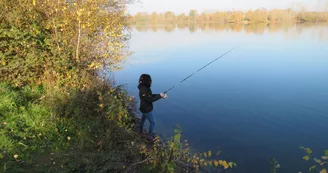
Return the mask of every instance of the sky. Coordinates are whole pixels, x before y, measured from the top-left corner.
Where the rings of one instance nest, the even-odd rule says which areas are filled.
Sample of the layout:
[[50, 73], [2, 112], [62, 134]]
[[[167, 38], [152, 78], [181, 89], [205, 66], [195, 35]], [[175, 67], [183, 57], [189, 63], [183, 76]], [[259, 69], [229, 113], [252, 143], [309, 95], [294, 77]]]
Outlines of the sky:
[[135, 14], [137, 12], [149, 12], [149, 13], [154, 11], [159, 12], [172, 11], [176, 13], [189, 13], [190, 9], [194, 9], [201, 12], [206, 11], [229, 10], [234, 10], [232, 9], [240, 10], [244, 10], [262, 8], [270, 9], [274, 8], [278, 8], [282, 9], [291, 7], [295, 4], [300, 4], [304, 5], [308, 8], [313, 9], [318, 3], [318, 1], [326, 1], [324, 0], [140, 0], [140, 2], [135, 3], [129, 6], [128, 12], [131, 14]]

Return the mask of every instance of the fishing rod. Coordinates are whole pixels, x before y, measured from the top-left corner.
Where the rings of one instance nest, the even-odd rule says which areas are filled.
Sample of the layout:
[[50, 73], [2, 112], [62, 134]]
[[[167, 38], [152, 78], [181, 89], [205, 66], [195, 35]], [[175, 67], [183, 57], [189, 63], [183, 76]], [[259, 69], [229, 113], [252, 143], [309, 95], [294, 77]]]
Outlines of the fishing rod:
[[229, 53], [238, 48], [238, 46], [234, 47], [233, 49], [231, 49], [223, 54], [217, 58], [213, 60], [209, 63], [204, 66], [191, 74], [179, 82], [174, 85], [166, 91], [163, 93], [165, 94], [172, 90], [173, 89], [177, 86], [193, 76], [195, 74], [199, 72], [208, 66], [216, 61]]

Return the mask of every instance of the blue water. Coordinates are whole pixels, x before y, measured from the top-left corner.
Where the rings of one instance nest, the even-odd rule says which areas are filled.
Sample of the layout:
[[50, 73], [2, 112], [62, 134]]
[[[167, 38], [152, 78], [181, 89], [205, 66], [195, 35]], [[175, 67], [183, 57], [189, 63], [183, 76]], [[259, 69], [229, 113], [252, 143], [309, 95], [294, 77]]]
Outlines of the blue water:
[[307, 172], [308, 163], [301, 159], [305, 153], [298, 147], [303, 146], [312, 148], [314, 155], [319, 156], [323, 155], [323, 151], [328, 148], [328, 25], [308, 26], [299, 25], [279, 29], [271, 33], [268, 28], [261, 33], [247, 32], [243, 30], [237, 32], [229, 29], [219, 30], [198, 30], [191, 32], [187, 29], [175, 29], [172, 33], [160, 29], [155, 32], [151, 30], [141, 31], [134, 29], [132, 33], [131, 49], [135, 53], [126, 60], [123, 70], [114, 72], [114, 76], [118, 84], [125, 84], [131, 96], [138, 96], [137, 84], [139, 76], [143, 73], [149, 73], [153, 79], [152, 89], [154, 93], [163, 92], [174, 84], [233, 47], [240, 44], [240, 47], [226, 56], [209, 66], [168, 93], [169, 99], [156, 102], [154, 112], [157, 122], [155, 130], [165, 136], [171, 135], [176, 124], [180, 125], [183, 130], [183, 137], [188, 140], [193, 148], [198, 151], [221, 151], [220, 159], [224, 159], [236, 162], [238, 167], [233, 171], [239, 173], [264, 173], [269, 172], [269, 160], [272, 156], [281, 163], [280, 173], [289, 173], [302, 171]]

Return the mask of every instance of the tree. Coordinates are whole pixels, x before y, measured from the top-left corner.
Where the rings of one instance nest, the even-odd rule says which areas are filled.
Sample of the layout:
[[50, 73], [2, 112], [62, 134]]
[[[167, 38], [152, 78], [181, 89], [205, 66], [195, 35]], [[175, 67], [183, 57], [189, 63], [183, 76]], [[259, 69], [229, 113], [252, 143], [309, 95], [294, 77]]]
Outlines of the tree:
[[157, 22], [158, 18], [158, 14], [155, 12], [153, 12], [150, 16], [150, 20], [153, 22]]
[[165, 13], [164, 18], [165, 16], [165, 21], [170, 22], [170, 23], [175, 22], [176, 18], [175, 14], [173, 12], [169, 11]]
[[197, 19], [198, 14], [196, 10], [190, 10], [189, 14], [190, 20], [195, 22]]
[[177, 21], [180, 22], [187, 22], [188, 21], [188, 17], [183, 13], [177, 16]]
[[269, 17], [267, 18], [271, 21], [269, 22], [291, 22], [289, 21], [293, 20], [293, 16], [291, 11], [287, 10], [281, 10], [275, 9], [269, 12]]
[[31, 83], [41, 82], [47, 80], [59, 85], [66, 85], [86, 87], [87, 76], [97, 74], [99, 70], [114, 69], [128, 54], [126, 43], [129, 35], [124, 31], [128, 24], [125, 14], [125, 6], [126, 2], [124, 0], [110, 1], [97, 0], [93, 1], [72, 1], [70, 4], [65, 1], [45, 1], [41, 0], [25, 1], [8, 0], [4, 1], [0, 1], [1, 21], [0, 27], [1, 27], [0, 57], [2, 62], [0, 68], [0, 80], [13, 83], [19, 86], [25, 85]]
[[248, 10], [245, 16], [245, 20], [250, 21], [254, 20], [252, 19], [253, 15], [253, 11], [252, 10]]
[[147, 13], [143, 12], [137, 12], [137, 13], [134, 18], [136, 22], [144, 22], [149, 20], [150, 18]]
[[238, 23], [243, 22], [244, 18], [244, 16], [243, 12], [231, 12], [228, 19], [227, 20], [231, 23]]
[[258, 9], [254, 11], [249, 10], [246, 14], [246, 20], [250, 22], [256, 22], [254, 23], [262, 22], [266, 22], [268, 19], [268, 15], [269, 17], [268, 11], [265, 9]]
[[198, 21], [205, 22], [206, 22], [210, 21], [210, 17], [207, 13], [203, 12], [199, 17], [198, 15]]
[[217, 11], [217, 12], [210, 14], [210, 16], [211, 22], [218, 23], [222, 24], [225, 23], [226, 19], [226, 15], [227, 16], [225, 12], [221, 12]]

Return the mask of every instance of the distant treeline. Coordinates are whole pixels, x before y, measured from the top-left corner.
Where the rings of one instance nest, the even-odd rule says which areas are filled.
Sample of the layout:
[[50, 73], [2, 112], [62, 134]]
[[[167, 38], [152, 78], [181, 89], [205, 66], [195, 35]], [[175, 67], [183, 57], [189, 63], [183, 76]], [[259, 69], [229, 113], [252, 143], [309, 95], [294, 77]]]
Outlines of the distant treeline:
[[131, 20], [134, 24], [139, 23], [159, 24], [178, 23], [200, 23], [204, 22], [209, 23], [222, 23], [220, 24], [229, 23], [277, 23], [300, 22], [328, 22], [328, 11], [324, 12], [317, 12], [313, 11], [309, 12], [305, 11], [297, 12], [291, 9], [282, 10], [276, 9], [274, 10], [259, 9], [255, 10], [250, 10], [246, 12], [236, 11], [216, 12], [208, 13], [204, 12], [200, 13], [195, 10], [191, 10], [188, 15], [184, 13], [177, 15], [173, 12], [169, 11], [164, 13], [158, 13], [154, 12], [150, 14], [143, 12], [139, 12], [132, 16], [130, 16]]

